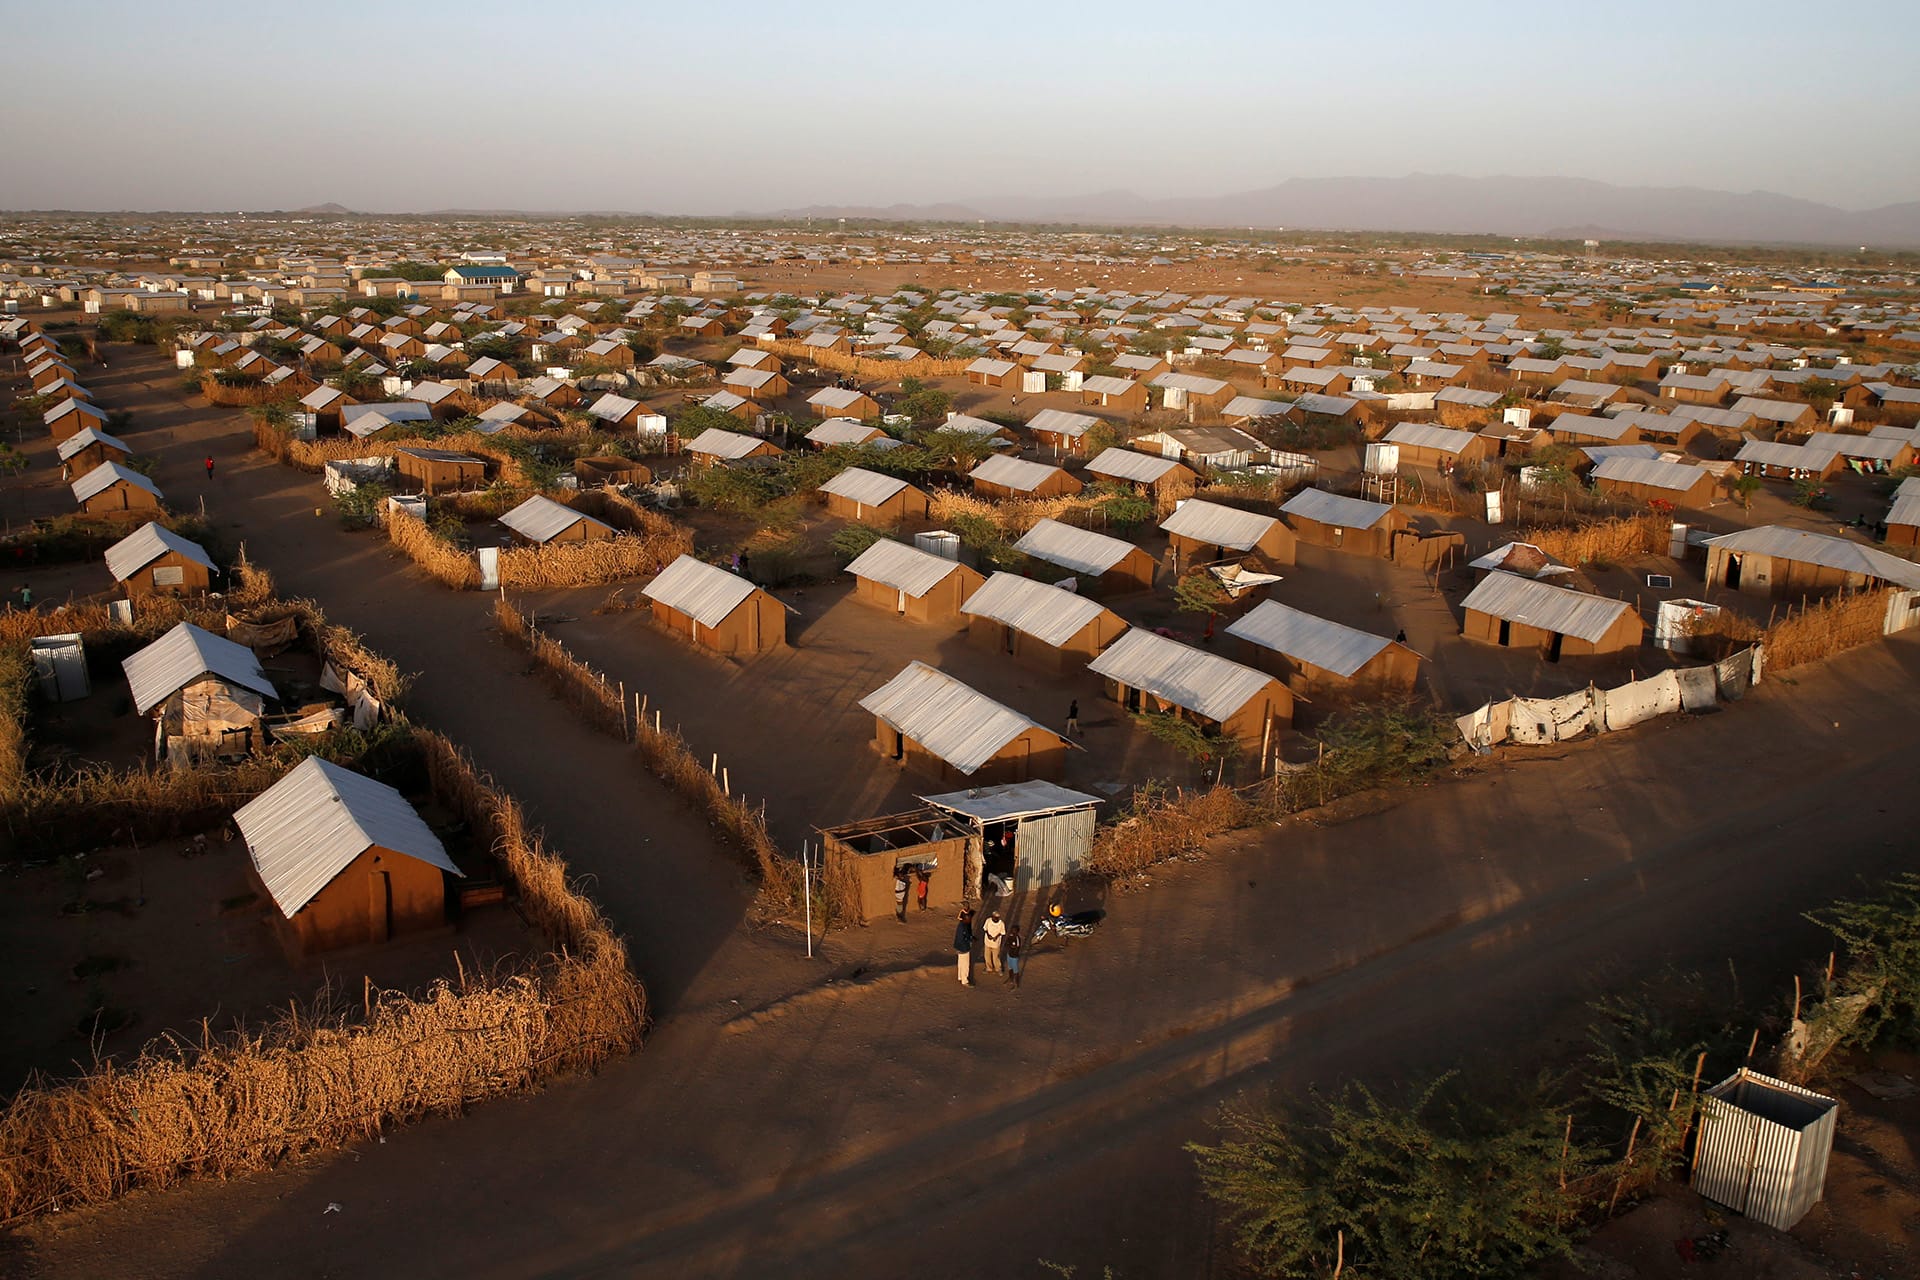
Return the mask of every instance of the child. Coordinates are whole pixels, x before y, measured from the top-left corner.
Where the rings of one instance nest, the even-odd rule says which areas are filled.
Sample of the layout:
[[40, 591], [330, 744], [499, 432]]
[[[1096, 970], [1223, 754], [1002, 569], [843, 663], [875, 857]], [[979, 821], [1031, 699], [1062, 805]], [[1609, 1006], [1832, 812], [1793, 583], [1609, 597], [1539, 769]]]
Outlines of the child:
[[1002, 945], [1002, 955], [1006, 973], [1005, 982], [1017, 990], [1020, 985], [1022, 962], [1021, 937], [1016, 927], [1008, 926]]

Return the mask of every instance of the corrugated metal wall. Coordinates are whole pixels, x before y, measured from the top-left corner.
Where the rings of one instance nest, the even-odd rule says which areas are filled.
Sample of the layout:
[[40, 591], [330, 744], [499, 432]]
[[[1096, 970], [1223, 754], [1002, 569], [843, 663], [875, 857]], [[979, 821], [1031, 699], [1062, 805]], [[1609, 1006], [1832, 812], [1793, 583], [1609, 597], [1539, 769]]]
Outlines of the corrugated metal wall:
[[[1821, 1197], [1837, 1116], [1837, 1102], [1818, 1094], [1744, 1069], [1707, 1092], [1694, 1154], [1692, 1184], [1698, 1194], [1782, 1231], [1791, 1228]], [[1778, 1122], [1762, 1112], [1787, 1116], [1789, 1123]]]
[[1095, 813], [1090, 808], [1020, 820], [1016, 834], [1017, 865], [1015, 891], [1019, 893], [1059, 886], [1083, 867], [1091, 849], [1095, 825]]

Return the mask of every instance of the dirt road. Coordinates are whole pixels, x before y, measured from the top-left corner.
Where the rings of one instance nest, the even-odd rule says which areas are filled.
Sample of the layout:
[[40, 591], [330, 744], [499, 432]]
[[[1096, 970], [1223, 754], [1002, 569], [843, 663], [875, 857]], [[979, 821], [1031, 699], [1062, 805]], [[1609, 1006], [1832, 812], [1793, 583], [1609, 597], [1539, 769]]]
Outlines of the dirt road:
[[208, 505], [237, 512], [256, 557], [422, 676], [415, 711], [468, 744], [553, 834], [635, 942], [636, 964], [670, 1011], [643, 1052], [599, 1075], [247, 1181], [147, 1197], [36, 1228], [18, 1264], [44, 1276], [442, 1275], [1042, 1275], [1040, 1257], [1131, 1276], [1211, 1274], [1215, 1238], [1179, 1144], [1200, 1136], [1222, 1096], [1466, 1063], [1480, 1071], [1577, 1033], [1591, 991], [1673, 963], [1723, 972], [1731, 958], [1747, 991], [1765, 990], [1819, 943], [1798, 912], [1912, 860], [1909, 739], [1920, 646], [1905, 640], [1775, 683], [1732, 710], [1514, 760], [1335, 827], [1293, 823], [1223, 843], [1206, 862], [1168, 867], [1146, 891], [1119, 896], [1097, 937], [1035, 955], [1024, 990], [955, 984], [946, 921], [921, 917], [838, 938], [831, 953], [847, 980], [819, 988], [784, 939], [737, 929], [745, 894], [683, 814], [634, 775], [624, 751], [576, 727], [492, 636], [481, 599], [443, 593], [378, 547], [311, 516], [315, 481], [246, 459], [238, 441], [219, 456], [229, 490]]

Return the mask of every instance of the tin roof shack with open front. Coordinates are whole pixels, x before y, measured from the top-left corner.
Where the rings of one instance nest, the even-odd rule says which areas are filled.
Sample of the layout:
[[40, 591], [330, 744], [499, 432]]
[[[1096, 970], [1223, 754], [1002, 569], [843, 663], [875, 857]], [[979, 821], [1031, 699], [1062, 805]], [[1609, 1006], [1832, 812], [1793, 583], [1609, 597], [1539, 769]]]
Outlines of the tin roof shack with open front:
[[1290, 724], [1294, 698], [1286, 686], [1269, 674], [1138, 628], [1126, 632], [1087, 668], [1104, 679], [1107, 695], [1131, 713], [1161, 713], [1177, 715], [1205, 731], [1235, 740], [1245, 749], [1259, 751]]
[[1408, 515], [1396, 506], [1308, 488], [1295, 494], [1280, 508], [1301, 542], [1386, 558], [1391, 557], [1393, 534], [1408, 527]]
[[1058, 779], [1064, 771], [1066, 756], [1072, 745], [1061, 735], [917, 660], [858, 704], [876, 717], [874, 747], [882, 756], [948, 783], [984, 785], [1041, 778]]
[[279, 701], [278, 693], [250, 649], [184, 621], [122, 662], [136, 710], [156, 720], [156, 758], [189, 762], [197, 758], [245, 755], [263, 742], [262, 720], [268, 701]]
[[850, 467], [821, 485], [819, 492], [825, 497], [828, 513], [841, 518], [876, 525], [896, 525], [909, 517], [926, 519], [928, 515], [928, 498], [924, 492], [904, 480], [858, 467]]
[[151, 520], [107, 549], [104, 560], [109, 571], [130, 598], [150, 594], [188, 594], [207, 590], [217, 566], [200, 545]]
[[1644, 622], [1632, 606], [1625, 602], [1549, 584], [1502, 570], [1489, 573], [1464, 600], [1463, 637], [1504, 647], [1536, 647], [1550, 663], [1564, 656], [1587, 656], [1617, 653], [1635, 649], [1643, 642]]
[[1033, 559], [1071, 573], [1083, 593], [1105, 597], [1152, 589], [1157, 564], [1149, 553], [1132, 542], [1072, 526], [1048, 517], [1038, 521], [1014, 544], [1016, 549]]
[[1419, 656], [1402, 644], [1270, 600], [1262, 602], [1226, 628], [1226, 634], [1243, 642], [1249, 664], [1282, 678], [1293, 692], [1310, 695], [1319, 690], [1344, 693], [1376, 691], [1411, 692], [1418, 678]]
[[642, 591], [650, 602], [653, 621], [665, 631], [718, 654], [748, 656], [786, 646], [786, 608], [749, 579], [683, 554], [652, 580]]
[[1018, 661], [1050, 673], [1067, 673], [1094, 658], [1126, 630], [1128, 624], [1107, 608], [1072, 591], [1006, 572], [996, 572], [964, 603], [970, 641], [984, 648], [1010, 655]]
[[855, 600], [917, 622], [961, 628], [968, 625], [961, 608], [986, 580], [976, 569], [888, 538], [874, 542], [848, 565], [847, 572], [856, 579]]
[[1187, 499], [1158, 527], [1167, 534], [1180, 569], [1234, 557], [1236, 553], [1258, 562], [1256, 567], [1268, 568], [1295, 564], [1295, 533], [1280, 518], [1225, 506], [1201, 499]]
[[1780, 526], [1761, 526], [1707, 539], [1706, 583], [1760, 596], [1791, 597], [1892, 586], [1920, 591], [1920, 565], [1844, 538]]
[[384, 942], [396, 935], [436, 929], [447, 924], [447, 875], [462, 876], [436, 835], [400, 793], [389, 786], [314, 756], [307, 759], [234, 814], [234, 821], [246, 841], [254, 874], [278, 909], [277, 930], [284, 947], [295, 959], [317, 952]]
[[1837, 1121], [1838, 1101], [1744, 1068], [1709, 1090], [1704, 1097], [1692, 1168], [1691, 1184], [1698, 1194], [1778, 1230], [1789, 1231], [1822, 1196]]
[[967, 882], [981, 899], [993, 896], [985, 882], [989, 875], [1011, 881], [1013, 893], [1043, 892], [1085, 869], [1092, 850], [1100, 798], [1040, 780], [920, 797], [926, 804], [966, 825], [975, 837], [970, 843]]

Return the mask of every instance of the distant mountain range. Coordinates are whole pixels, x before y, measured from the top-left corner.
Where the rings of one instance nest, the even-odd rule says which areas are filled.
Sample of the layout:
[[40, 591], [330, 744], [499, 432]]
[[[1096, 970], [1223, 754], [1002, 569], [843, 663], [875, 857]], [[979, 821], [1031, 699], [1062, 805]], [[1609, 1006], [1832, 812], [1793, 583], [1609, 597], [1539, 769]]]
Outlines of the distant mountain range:
[[753, 216], [946, 221], [988, 221], [1363, 231], [1723, 243], [1920, 247], [1920, 201], [1856, 211], [1764, 191], [1738, 193], [1687, 187], [1626, 187], [1586, 179], [1539, 177], [1468, 177], [1418, 174], [1395, 178], [1298, 178], [1266, 188], [1218, 196], [1151, 199], [1121, 189], [1074, 197], [1003, 197], [924, 205], [827, 206], [785, 209]]
[[[735, 213], [741, 219], [854, 219], [902, 222], [998, 222], [1420, 233], [1551, 238], [1920, 249], [1920, 200], [1858, 211], [1765, 191], [1731, 192], [1689, 187], [1620, 186], [1586, 179], [1547, 177], [1473, 177], [1415, 174], [1397, 178], [1298, 178], [1260, 189], [1222, 195], [1152, 199], [1119, 188], [1073, 197], [1010, 196], [922, 204], [820, 205]], [[673, 216], [606, 210], [437, 209], [417, 216], [434, 217]], [[354, 212], [335, 202], [296, 211], [346, 217]]]

